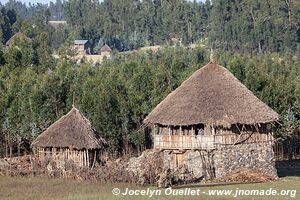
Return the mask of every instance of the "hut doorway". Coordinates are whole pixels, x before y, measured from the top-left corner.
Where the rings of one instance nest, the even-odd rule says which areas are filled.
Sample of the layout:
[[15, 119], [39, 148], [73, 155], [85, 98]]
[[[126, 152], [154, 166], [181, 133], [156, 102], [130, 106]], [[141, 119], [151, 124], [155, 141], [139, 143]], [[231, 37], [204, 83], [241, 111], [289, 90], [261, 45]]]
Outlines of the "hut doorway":
[[179, 167], [183, 166], [183, 153], [175, 153], [175, 166], [179, 168]]

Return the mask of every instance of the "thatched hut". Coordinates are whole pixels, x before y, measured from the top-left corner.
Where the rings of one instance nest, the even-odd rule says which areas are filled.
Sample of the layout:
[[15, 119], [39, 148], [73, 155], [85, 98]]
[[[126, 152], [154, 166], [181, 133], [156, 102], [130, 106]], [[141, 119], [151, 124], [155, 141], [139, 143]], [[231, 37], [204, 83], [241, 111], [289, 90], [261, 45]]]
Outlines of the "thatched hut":
[[36, 152], [40, 159], [44, 159], [46, 157], [50, 157], [55, 160], [64, 160], [66, 159], [73, 160], [76, 165], [83, 166], [92, 166], [99, 160], [101, 152], [107, 145], [106, 141], [102, 138], [97, 136], [96, 132], [93, 128], [89, 120], [82, 115], [78, 109], [73, 106], [72, 110], [49, 127], [42, 133], [32, 142], [32, 146], [34, 147]]
[[171, 93], [148, 115], [144, 121], [146, 125], [153, 125], [152, 132], [154, 144], [154, 148], [165, 150], [165, 164], [172, 169], [177, 167], [184, 166], [193, 173], [198, 173], [199, 177], [203, 175], [210, 178], [220, 178], [233, 171], [244, 169], [253, 169], [265, 172], [271, 176], [276, 177], [276, 171], [274, 167], [274, 156], [272, 147], [273, 141], [273, 137], [272, 128], [278, 119], [278, 114], [259, 99], [225, 68], [213, 62], [210, 63], [198, 70], [185, 81], [176, 90]]
[[100, 52], [100, 54], [106, 56], [111, 55], [109, 54], [113, 51], [112, 50], [107, 44], [105, 44], [101, 47]]
[[15, 41], [15, 40], [20, 39], [21, 39], [21, 38], [26, 40], [27, 41], [31, 41], [31, 39], [26, 36], [26, 35], [21, 32], [18, 32], [12, 36], [6, 43], [5, 46], [6, 44], [6, 48], [8, 48], [12, 47]]

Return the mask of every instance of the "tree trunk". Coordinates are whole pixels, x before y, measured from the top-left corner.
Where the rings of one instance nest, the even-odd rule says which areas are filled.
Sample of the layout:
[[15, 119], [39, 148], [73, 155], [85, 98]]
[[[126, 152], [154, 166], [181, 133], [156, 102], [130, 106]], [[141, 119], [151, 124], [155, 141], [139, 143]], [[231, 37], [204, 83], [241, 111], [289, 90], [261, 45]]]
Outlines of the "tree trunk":
[[290, 23], [291, 21], [291, 12], [289, 0], [285, 0], [286, 6], [287, 4], [288, 12], [288, 19]]
[[258, 44], [259, 46], [259, 54], [262, 54], [262, 50], [261, 43], [260, 40]]

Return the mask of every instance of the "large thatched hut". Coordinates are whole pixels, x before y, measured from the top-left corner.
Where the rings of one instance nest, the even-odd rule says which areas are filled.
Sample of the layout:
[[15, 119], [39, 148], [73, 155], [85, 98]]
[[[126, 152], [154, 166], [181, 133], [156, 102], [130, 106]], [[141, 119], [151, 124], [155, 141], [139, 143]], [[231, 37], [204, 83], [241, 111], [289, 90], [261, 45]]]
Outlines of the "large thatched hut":
[[278, 119], [278, 114], [259, 99], [225, 68], [213, 62], [210, 63], [198, 70], [185, 81], [176, 90], [171, 93], [148, 115], [144, 121], [145, 125], [152, 125], [152, 133], [154, 144], [154, 148], [163, 150], [165, 165], [171, 169], [175, 169], [179, 167], [185, 167], [187, 171], [199, 177], [220, 178], [227, 176], [231, 172], [245, 169], [256, 170], [273, 177], [277, 177], [274, 165], [274, 155], [272, 147], [273, 141], [273, 137], [272, 128]]
[[34, 140], [32, 144], [37, 154], [41, 160], [46, 157], [50, 157], [55, 160], [64, 160], [66, 159], [74, 161], [74, 163], [80, 166], [92, 166], [99, 161], [100, 156], [101, 152], [107, 145], [106, 141], [102, 138], [97, 136], [96, 132], [93, 128], [89, 120], [82, 115], [78, 109], [73, 106], [72, 110], [49, 127]]

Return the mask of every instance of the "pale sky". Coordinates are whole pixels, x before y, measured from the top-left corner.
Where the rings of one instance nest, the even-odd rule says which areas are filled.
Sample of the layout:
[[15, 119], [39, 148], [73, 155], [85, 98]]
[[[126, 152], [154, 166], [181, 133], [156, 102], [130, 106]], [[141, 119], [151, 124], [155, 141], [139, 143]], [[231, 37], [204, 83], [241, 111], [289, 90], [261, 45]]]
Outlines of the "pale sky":
[[[50, 2], [51, 0], [21, 0], [21, 2], [29, 3], [29, 2], [33, 4], [36, 3], [41, 3], [45, 4]], [[4, 4], [8, 2], [10, 0], [0, 0], [1, 4]], [[53, 0], [51, 1], [55, 2], [57, 0]]]
[[[29, 2], [33, 4], [36, 3], [41, 3], [45, 4], [50, 2], [51, 1], [55, 2], [57, 0], [21, 0], [21, 2], [29, 3]], [[4, 4], [8, 2], [10, 0], [0, 0], [1, 4]], [[198, 1], [202, 1], [202, 2], [206, 0], [200, 0]]]

